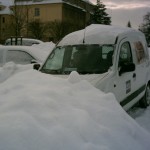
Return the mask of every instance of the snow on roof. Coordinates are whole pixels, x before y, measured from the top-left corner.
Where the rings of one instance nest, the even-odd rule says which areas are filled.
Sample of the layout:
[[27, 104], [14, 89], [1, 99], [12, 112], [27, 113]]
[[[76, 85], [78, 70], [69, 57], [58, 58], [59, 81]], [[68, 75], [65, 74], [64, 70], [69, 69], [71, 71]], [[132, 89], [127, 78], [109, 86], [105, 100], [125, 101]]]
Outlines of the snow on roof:
[[32, 0], [30, 1], [23, 1], [17, 2], [17, 5], [28, 5], [39, 4], [43, 4], [56, 3], [62, 3], [62, 0], [40, 0], [42, 1], [38, 0], [40, 1], [36, 0], [38, 1]]
[[59, 46], [68, 45], [83, 44], [83, 41], [85, 41], [85, 44], [115, 44], [116, 39], [119, 34], [129, 33], [133, 32], [137, 32], [139, 31], [129, 28], [121, 27], [117, 26], [101, 25], [95, 24], [93, 24], [89, 26], [82, 30], [77, 31], [69, 34], [62, 39], [58, 45]]
[[[39, 4], [43, 4], [56, 3], [66, 3], [71, 4], [69, 2], [62, 0], [33, 0], [29, 1], [23, 1], [17, 2], [17, 5], [26, 5]], [[83, 1], [92, 5], [94, 5], [88, 0], [81, 0]]]
[[[31, 0], [29, 1], [23, 1], [17, 2], [17, 5], [27, 5], [40, 4], [44, 4], [59, 3], [64, 3], [71, 4], [71, 3], [63, 1], [64, 0]], [[0, 0], [0, 5], [7, 7], [5, 8], [4, 9], [0, 11], [0, 14], [11, 14], [12, 13], [9, 7], [10, 5], [11, 7], [14, 3], [14, 0]], [[81, 0], [85, 2], [94, 5], [88, 0]], [[71, 5], [76, 6], [74, 4]], [[77, 6], [80, 8], [82, 7]]]

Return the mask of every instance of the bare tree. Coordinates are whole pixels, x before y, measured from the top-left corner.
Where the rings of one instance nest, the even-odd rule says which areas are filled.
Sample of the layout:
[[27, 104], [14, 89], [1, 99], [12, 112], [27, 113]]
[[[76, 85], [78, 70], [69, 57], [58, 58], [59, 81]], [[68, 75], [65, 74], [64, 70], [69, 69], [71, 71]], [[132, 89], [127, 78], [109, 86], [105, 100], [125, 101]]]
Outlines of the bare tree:
[[[14, 28], [14, 33], [15, 37], [21, 36], [21, 31], [26, 28], [26, 31], [27, 30], [29, 29], [25, 27], [27, 27], [28, 21], [28, 15], [29, 9], [27, 5], [21, 5], [21, 2], [17, 0], [14, 0], [14, 4], [11, 8], [13, 13], [14, 21], [12, 25]], [[20, 2], [20, 6], [19, 4]]]
[[47, 28], [47, 24], [43, 23], [39, 20], [34, 20], [28, 24], [28, 29], [32, 37], [36, 38], [37, 39], [43, 39], [44, 35], [46, 34]]
[[150, 12], [148, 12], [143, 18], [143, 22], [139, 28], [139, 30], [141, 30], [145, 35], [148, 43], [150, 46]]
[[54, 39], [54, 42], [57, 42], [61, 39], [66, 35], [70, 33], [71, 32], [81, 29], [82, 27], [79, 26], [74, 23], [73, 23], [62, 21], [54, 20], [56, 21], [53, 21], [49, 22], [48, 27], [48, 31], [50, 35], [50, 37]]

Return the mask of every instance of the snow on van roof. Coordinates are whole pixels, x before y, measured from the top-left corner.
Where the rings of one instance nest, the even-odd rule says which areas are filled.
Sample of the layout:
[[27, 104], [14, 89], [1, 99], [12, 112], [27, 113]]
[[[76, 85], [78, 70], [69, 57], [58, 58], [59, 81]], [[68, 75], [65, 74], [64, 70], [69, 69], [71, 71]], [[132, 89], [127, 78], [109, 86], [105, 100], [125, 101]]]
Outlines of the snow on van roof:
[[104, 25], [93, 24], [89, 26], [82, 30], [77, 31], [69, 34], [62, 39], [58, 45], [59, 46], [70, 45], [81, 44], [85, 43], [86, 44], [115, 44], [116, 39], [118, 35], [125, 34], [137, 33], [137, 32], [140, 33], [140, 32], [134, 29], [129, 28], [125, 27], [116, 26]]

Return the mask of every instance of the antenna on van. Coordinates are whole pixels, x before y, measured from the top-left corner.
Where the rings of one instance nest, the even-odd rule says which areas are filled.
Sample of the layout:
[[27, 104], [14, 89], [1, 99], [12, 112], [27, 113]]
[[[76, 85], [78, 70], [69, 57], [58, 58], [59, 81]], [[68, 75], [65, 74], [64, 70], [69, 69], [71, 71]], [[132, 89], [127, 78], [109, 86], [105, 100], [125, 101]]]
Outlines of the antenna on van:
[[85, 26], [84, 32], [83, 43], [84, 45], [85, 41], [85, 36], [86, 32], [86, 28]]

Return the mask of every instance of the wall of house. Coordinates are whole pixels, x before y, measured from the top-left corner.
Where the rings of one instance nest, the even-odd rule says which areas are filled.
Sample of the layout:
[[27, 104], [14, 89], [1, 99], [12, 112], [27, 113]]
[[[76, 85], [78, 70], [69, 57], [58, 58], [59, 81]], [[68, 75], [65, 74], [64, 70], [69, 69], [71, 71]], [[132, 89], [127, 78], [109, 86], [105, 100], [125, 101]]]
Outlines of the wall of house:
[[85, 18], [86, 14], [85, 11], [81, 11], [83, 10], [77, 7], [71, 6], [67, 4], [64, 3], [63, 5], [62, 20], [67, 22], [74, 23], [72, 24], [77, 25], [83, 27], [85, 26], [85, 20], [86, 22]]
[[[17, 14], [23, 22], [24, 25], [22, 29], [21, 30], [21, 35], [25, 37], [31, 36], [30, 35], [29, 31], [28, 33], [28, 26], [26, 25], [35, 20], [38, 20], [43, 23], [47, 23], [51, 21], [55, 21], [56, 20], [61, 22], [65, 22], [72, 23], [75, 27], [76, 25], [75, 29], [80, 29], [85, 27], [90, 18], [91, 12], [93, 8], [93, 6], [92, 5], [81, 0], [63, 0], [64, 2], [65, 3], [60, 3], [40, 4], [34, 4], [30, 5], [12, 6], [9, 8], [13, 10], [16, 9]], [[12, 22], [16, 22], [11, 14], [9, 15], [0, 15], [0, 40], [6, 39], [7, 38], [13, 35], [15, 35], [14, 30], [12, 24]], [[50, 37], [50, 35], [46, 33], [47, 34], [45, 39], [49, 39], [47, 38]]]
[[[37, 19], [43, 22], [47, 22], [57, 20], [62, 21], [62, 4], [60, 3], [56, 4], [46, 4], [36, 5], [32, 5], [28, 6], [29, 8], [29, 18], [30, 22], [31, 20], [35, 20]], [[35, 13], [36, 9], [39, 9], [39, 15], [36, 15]]]
[[5, 14], [4, 15], [0, 15], [0, 44], [4, 44], [5, 39], [6, 39], [14, 34], [13, 26], [12, 21], [13, 23], [13, 19], [11, 15]]
[[89, 23], [91, 16], [94, 6], [94, 5], [88, 3], [81, 0], [63, 0], [67, 3], [63, 5], [63, 20], [68, 20], [72, 22], [77, 23], [81, 26], [85, 26]]

